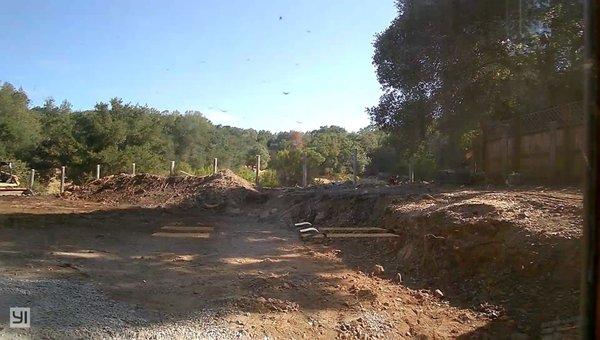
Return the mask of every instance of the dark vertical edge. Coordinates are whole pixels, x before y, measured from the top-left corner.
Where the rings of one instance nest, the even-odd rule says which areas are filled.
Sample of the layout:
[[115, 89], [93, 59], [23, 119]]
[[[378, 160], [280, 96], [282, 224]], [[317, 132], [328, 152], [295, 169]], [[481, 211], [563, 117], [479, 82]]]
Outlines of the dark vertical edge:
[[600, 307], [598, 303], [598, 207], [599, 198], [598, 187], [598, 147], [600, 139], [598, 121], [599, 98], [598, 93], [598, 44], [599, 0], [585, 0], [584, 20], [585, 50], [584, 64], [585, 78], [585, 127], [586, 131], [584, 209], [584, 266], [582, 272], [582, 301], [581, 305], [582, 319], [582, 338], [587, 339], [597, 338], [600, 334], [597, 329], [598, 323], [598, 311]]

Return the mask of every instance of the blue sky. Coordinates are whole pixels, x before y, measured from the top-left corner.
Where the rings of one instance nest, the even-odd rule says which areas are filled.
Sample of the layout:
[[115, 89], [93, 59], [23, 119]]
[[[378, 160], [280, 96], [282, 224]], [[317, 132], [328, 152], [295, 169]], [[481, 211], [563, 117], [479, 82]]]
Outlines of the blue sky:
[[376, 104], [381, 92], [371, 63], [374, 35], [387, 27], [396, 14], [393, 0], [283, 0], [129, 1], [125, 0], [81, 1], [18, 1], [0, 0], [2, 4], [0, 15], [0, 81], [20, 86], [29, 94], [34, 106], [51, 96], [60, 101], [67, 98], [76, 110], [92, 108], [97, 102], [120, 96], [126, 102], [145, 104], [163, 110], [199, 110], [216, 123], [256, 129], [283, 130], [311, 130], [323, 125], [339, 125], [355, 131], [370, 122], [364, 108]]

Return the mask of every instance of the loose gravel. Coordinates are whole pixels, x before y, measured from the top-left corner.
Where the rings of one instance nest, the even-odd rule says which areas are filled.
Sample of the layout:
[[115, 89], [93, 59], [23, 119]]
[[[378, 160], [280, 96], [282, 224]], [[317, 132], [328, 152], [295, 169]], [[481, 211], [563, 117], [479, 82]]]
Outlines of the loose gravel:
[[[99, 338], [108, 339], [217, 339], [246, 338], [245, 333], [229, 329], [214, 316], [214, 312], [209, 310], [199, 311], [194, 315], [188, 315], [184, 318], [180, 318], [143, 311], [124, 303], [113, 300], [89, 282], [77, 280], [51, 279], [20, 279], [0, 276], [0, 338], [7, 339], [42, 338], [95, 339]], [[8, 316], [10, 307], [31, 307], [31, 327], [27, 329], [9, 328]]]

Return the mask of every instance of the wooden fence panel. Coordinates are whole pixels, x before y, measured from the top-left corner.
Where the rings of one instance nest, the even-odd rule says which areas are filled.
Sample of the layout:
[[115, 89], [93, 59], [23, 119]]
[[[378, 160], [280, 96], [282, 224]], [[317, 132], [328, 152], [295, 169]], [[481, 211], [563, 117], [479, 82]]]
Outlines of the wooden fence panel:
[[581, 103], [572, 103], [562, 107], [554, 108], [521, 116], [508, 121], [484, 125], [483, 130], [481, 163], [486, 176], [492, 180], [501, 180], [513, 172], [521, 174], [524, 179], [535, 181], [555, 182], [580, 181], [583, 176], [583, 159], [581, 146], [584, 140]]

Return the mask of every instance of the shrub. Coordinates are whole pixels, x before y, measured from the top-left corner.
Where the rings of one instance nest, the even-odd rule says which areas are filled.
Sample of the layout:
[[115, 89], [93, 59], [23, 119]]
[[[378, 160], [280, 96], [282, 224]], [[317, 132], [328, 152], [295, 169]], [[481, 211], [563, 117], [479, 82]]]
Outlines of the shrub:
[[280, 185], [279, 179], [278, 175], [276, 171], [271, 169], [268, 169], [260, 172], [260, 183], [262, 187], [269, 187], [267, 188], [279, 187]]
[[413, 156], [413, 161], [414, 167], [415, 177], [422, 180], [430, 180], [435, 177], [437, 169], [436, 161], [434, 156], [432, 152], [428, 150], [426, 146], [422, 144], [417, 151]]
[[240, 166], [235, 172], [237, 175], [252, 183], [256, 182], [255, 181], [255, 171], [252, 169], [246, 166]]

